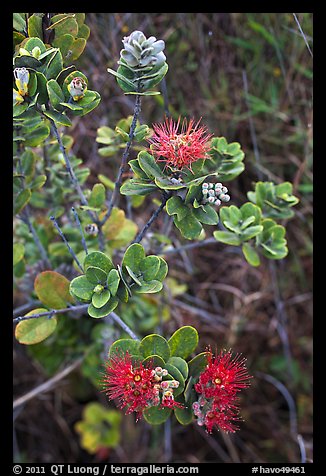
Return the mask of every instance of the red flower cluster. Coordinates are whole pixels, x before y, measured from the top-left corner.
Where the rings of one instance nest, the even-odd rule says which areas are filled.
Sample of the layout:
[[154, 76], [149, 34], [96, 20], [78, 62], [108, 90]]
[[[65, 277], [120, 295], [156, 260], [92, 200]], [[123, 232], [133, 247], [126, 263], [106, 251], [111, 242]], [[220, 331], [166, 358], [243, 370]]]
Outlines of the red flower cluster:
[[211, 433], [214, 426], [228, 432], [235, 432], [238, 428], [235, 423], [240, 420], [239, 415], [239, 409], [237, 403], [237, 395], [240, 390], [249, 386], [249, 378], [245, 364], [246, 359], [242, 358], [239, 354], [232, 356], [231, 350], [227, 352], [221, 351], [219, 355], [213, 356], [211, 352], [208, 353], [208, 361], [206, 369], [200, 374], [198, 382], [194, 386], [196, 392], [200, 395], [197, 402], [193, 402], [193, 410], [199, 425], [205, 425], [208, 432]]
[[191, 170], [191, 164], [199, 159], [204, 159], [208, 157], [208, 152], [210, 148], [209, 141], [213, 134], [208, 134], [206, 126], [199, 127], [200, 120], [195, 124], [192, 118], [187, 125], [187, 119], [183, 120], [180, 133], [178, 132], [180, 121], [180, 116], [176, 124], [172, 118], [167, 118], [163, 124], [153, 124], [154, 133], [148, 141], [151, 145], [149, 151], [153, 154], [157, 161], [164, 161], [166, 165], [179, 170], [185, 167]]
[[[117, 399], [118, 407], [122, 409], [126, 409], [126, 415], [136, 411], [137, 416], [137, 420], [141, 417], [144, 410], [152, 406], [160, 406], [169, 408], [178, 407], [182, 407], [182, 405], [174, 400], [173, 393], [173, 388], [179, 387], [179, 382], [174, 380], [170, 381], [166, 380], [162, 382], [162, 377], [168, 374], [167, 370], [160, 367], [153, 368], [153, 366], [144, 367], [141, 362], [133, 364], [131, 357], [127, 351], [124, 355], [115, 354], [106, 362], [106, 372], [103, 381], [104, 389], [110, 400]], [[162, 393], [162, 398], [159, 397]]]

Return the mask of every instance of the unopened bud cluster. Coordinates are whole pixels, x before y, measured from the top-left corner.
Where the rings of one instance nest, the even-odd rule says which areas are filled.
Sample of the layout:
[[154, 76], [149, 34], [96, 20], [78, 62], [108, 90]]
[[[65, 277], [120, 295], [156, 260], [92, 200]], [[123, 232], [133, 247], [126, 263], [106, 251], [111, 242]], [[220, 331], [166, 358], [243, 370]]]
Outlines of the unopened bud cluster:
[[15, 83], [18, 90], [13, 89], [13, 98], [14, 104], [19, 104], [23, 102], [24, 101], [24, 97], [28, 95], [28, 85], [30, 77], [29, 71], [24, 67], [20, 68], [16, 68], [14, 69], [14, 73]]
[[178, 388], [179, 386], [179, 382], [175, 380], [166, 380], [162, 381], [162, 377], [166, 376], [168, 373], [167, 369], [164, 369], [160, 367], [156, 367], [153, 371], [153, 379], [157, 382], [154, 387], [155, 396], [151, 404], [155, 406], [160, 403], [160, 398], [159, 396], [162, 392], [162, 406], [172, 406], [174, 401], [173, 389]]
[[227, 194], [228, 190], [222, 183], [202, 183], [202, 190], [203, 198], [201, 203], [204, 204], [208, 204], [208, 203], [213, 205], [220, 206], [222, 202], [228, 202], [230, 199], [230, 195]]

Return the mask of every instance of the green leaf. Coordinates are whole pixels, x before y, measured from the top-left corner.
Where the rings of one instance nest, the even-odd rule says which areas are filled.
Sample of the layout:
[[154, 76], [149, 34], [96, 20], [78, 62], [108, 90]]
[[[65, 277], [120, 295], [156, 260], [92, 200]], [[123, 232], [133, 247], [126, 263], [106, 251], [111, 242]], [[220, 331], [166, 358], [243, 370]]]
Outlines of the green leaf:
[[147, 180], [147, 175], [139, 165], [139, 164], [137, 159], [133, 159], [128, 162], [128, 163], [134, 173], [137, 178], [139, 178]]
[[95, 308], [102, 308], [109, 300], [111, 296], [111, 294], [109, 290], [104, 290], [101, 294], [98, 294], [94, 293], [92, 297], [92, 303]]
[[[176, 396], [182, 393], [185, 387], [185, 380], [182, 374], [178, 368], [171, 364], [167, 362], [166, 362], [164, 366], [164, 367], [173, 378], [179, 382], [179, 387], [175, 389], [174, 390], [174, 396]], [[164, 379], [168, 379], [167, 377]]]
[[150, 334], [142, 339], [139, 348], [140, 353], [143, 357], [147, 357], [151, 355], [157, 355], [161, 357], [165, 361], [169, 360], [170, 354], [170, 349], [168, 343], [165, 338], [157, 334]]
[[153, 255], [150, 255], [145, 258], [140, 262], [140, 266], [139, 269], [142, 274], [145, 281], [151, 281], [155, 279], [160, 267], [160, 260], [157, 256]]
[[[22, 321], [17, 324], [15, 331], [15, 336], [19, 343], [27, 345], [37, 344], [37, 343], [41, 342], [51, 335], [55, 331], [57, 324], [57, 320], [55, 316], [49, 319], [46, 315], [45, 317], [34, 318]], [[26, 314], [26, 316], [47, 312], [47, 309], [42, 308], [38, 308]]]
[[125, 181], [121, 187], [119, 192], [123, 195], [145, 195], [149, 194], [157, 189], [157, 187], [151, 183], [147, 183], [142, 181], [139, 179], [130, 179], [126, 181]]
[[187, 206], [186, 206], [181, 198], [181, 197], [176, 195], [169, 198], [166, 203], [166, 210], [169, 215], [177, 215], [177, 219], [180, 221], [181, 220], [187, 215], [189, 214], [189, 210]]
[[55, 111], [43, 111], [43, 114], [51, 119], [57, 123], [61, 125], [67, 126], [71, 126], [72, 124], [70, 120], [65, 114]]
[[13, 28], [18, 31], [24, 31], [26, 24], [25, 20], [22, 13], [13, 13]]
[[196, 348], [198, 344], [198, 332], [194, 327], [190, 326], [184, 326], [175, 331], [174, 334], [169, 338], [168, 342], [172, 356], [176, 356], [180, 357], [184, 359], [188, 357]]
[[260, 259], [258, 254], [252, 246], [248, 243], [244, 243], [242, 247], [242, 251], [245, 257], [245, 258], [250, 265], [255, 266], [255, 267], [260, 265]]
[[165, 278], [168, 272], [168, 266], [165, 260], [161, 257], [159, 257], [160, 262], [160, 266], [158, 271], [154, 279], [162, 282]]
[[39, 190], [45, 183], [47, 179], [46, 175], [39, 175], [32, 181], [28, 183], [29, 186], [32, 191], [37, 190]]
[[50, 101], [53, 108], [60, 112], [63, 110], [63, 106], [60, 103], [64, 101], [65, 99], [63, 92], [61, 88], [55, 79], [50, 79], [47, 83], [47, 89]]
[[155, 161], [154, 157], [146, 151], [141, 151], [138, 155], [138, 161], [139, 165], [141, 168], [146, 174], [148, 178], [152, 180], [156, 178], [157, 177], [163, 177], [162, 171], [158, 165]]
[[85, 257], [84, 263], [84, 267], [85, 271], [86, 271], [88, 267], [92, 266], [93, 267], [99, 268], [105, 272], [107, 274], [108, 274], [110, 270], [114, 268], [114, 266], [110, 258], [105, 254], [99, 251], [95, 251], [90, 253]]
[[170, 364], [171, 364], [178, 369], [181, 373], [185, 381], [187, 379], [189, 371], [187, 362], [182, 358], [181, 357], [173, 356], [168, 360], [169, 365]]
[[131, 245], [130, 245], [125, 252], [122, 262], [122, 266], [127, 266], [135, 272], [140, 271], [140, 265], [142, 261], [143, 261], [145, 257], [145, 253], [144, 249], [141, 244], [135, 243]]
[[14, 243], [13, 248], [13, 266], [14, 266], [20, 261], [23, 259], [25, 251], [25, 248], [23, 244], [21, 243]]
[[174, 184], [170, 179], [163, 177], [164, 178], [159, 177], [155, 177], [154, 181], [157, 186], [158, 187], [165, 190], [176, 190], [180, 189], [185, 188], [186, 185], [184, 184]]
[[107, 280], [107, 284], [108, 288], [113, 296], [115, 296], [117, 292], [119, 285], [120, 281], [120, 277], [118, 271], [115, 269], [111, 269], [108, 275]]
[[115, 297], [111, 297], [110, 299], [102, 308], [98, 309], [91, 304], [88, 307], [88, 313], [91, 317], [96, 318], [101, 318], [106, 316], [112, 312], [118, 305], [119, 304], [119, 300]]
[[197, 238], [200, 234], [202, 230], [203, 229], [201, 224], [197, 219], [192, 213], [188, 213], [185, 217], [180, 220], [176, 217], [174, 217], [174, 223], [181, 233], [185, 238], [191, 240]]
[[72, 35], [67, 33], [60, 36], [56, 37], [52, 43], [54, 47], [59, 48], [64, 59], [66, 59], [67, 56], [72, 45], [74, 41], [74, 37]]
[[246, 241], [256, 236], [263, 231], [263, 226], [259, 225], [253, 225], [255, 226], [250, 226], [241, 232], [241, 240], [245, 240]]
[[85, 273], [87, 279], [90, 283], [97, 284], [104, 284], [106, 281], [107, 277], [107, 273], [100, 268], [92, 266], [88, 266]]
[[131, 355], [140, 355], [139, 350], [140, 341], [126, 338], [122, 338], [114, 342], [111, 346], [109, 350], [109, 357], [112, 357], [114, 354], [123, 355], [127, 352]]
[[31, 198], [31, 190], [27, 188], [27, 189], [22, 190], [17, 196], [14, 203], [14, 214], [19, 214], [28, 203]]
[[133, 280], [134, 282], [140, 286], [142, 285], [142, 282], [139, 280], [137, 275], [131, 270], [129, 266], [126, 266], [126, 269], [129, 275]]
[[148, 364], [154, 368], [158, 366], [164, 368], [165, 366], [165, 362], [160, 356], [156, 355], [151, 355], [142, 360], [142, 364], [145, 366]]
[[178, 399], [176, 399], [176, 400], [184, 405], [184, 408], [180, 408], [176, 407], [174, 411], [175, 416], [178, 422], [183, 425], [187, 425], [191, 423], [193, 421], [194, 415], [192, 410], [191, 405], [187, 406], [184, 399], [180, 399], [180, 395]]
[[70, 34], [74, 37], [76, 37], [78, 33], [78, 25], [76, 19], [74, 18], [75, 14], [57, 14], [51, 18], [51, 24], [48, 30], [55, 29], [55, 33], [56, 37], [66, 34]]
[[153, 281], [146, 282], [142, 282], [142, 285], [139, 287], [137, 287], [133, 290], [137, 293], [156, 293], [162, 290], [163, 286], [162, 282], [161, 282], [157, 280], [151, 280]]
[[38, 146], [48, 137], [50, 133], [50, 129], [49, 125], [44, 122], [43, 121], [40, 125], [31, 131], [29, 133], [25, 140], [25, 146], [37, 147]]
[[196, 379], [205, 369], [207, 365], [207, 358], [210, 353], [211, 352], [202, 352], [194, 357], [193, 359], [188, 362], [189, 372], [189, 376], [190, 376], [194, 379]]
[[219, 217], [217, 213], [209, 204], [203, 206], [203, 208], [198, 208], [193, 210], [193, 214], [197, 219], [199, 221], [204, 224], [212, 225], [216, 225], [219, 221]]
[[226, 244], [237, 246], [241, 245], [241, 241], [240, 237], [235, 234], [231, 232], [223, 231], [215, 231], [213, 234], [216, 240]]
[[23, 152], [23, 153], [20, 158], [21, 162], [22, 173], [27, 177], [33, 175], [35, 170], [35, 165], [36, 159], [38, 156], [32, 151], [28, 149]]
[[144, 410], [143, 414], [145, 421], [152, 425], [159, 425], [163, 423], [168, 419], [172, 412], [172, 410], [168, 408], [161, 408], [158, 406], [154, 407], [151, 407]]
[[89, 200], [89, 205], [95, 207], [101, 207], [104, 203], [106, 198], [105, 189], [104, 185], [100, 183], [96, 183], [93, 187]]
[[91, 301], [94, 290], [95, 285], [88, 281], [88, 280], [85, 275], [83, 275], [75, 278], [71, 281], [70, 286], [70, 291], [71, 295], [75, 297], [78, 300], [84, 302], [89, 302]]
[[59, 273], [52, 271], [44, 271], [37, 275], [34, 284], [34, 289], [36, 294], [38, 298], [42, 303], [50, 308], [55, 309], [59, 309], [67, 307], [67, 304], [73, 302], [73, 299], [69, 292], [69, 288], [70, 284], [69, 280]]
[[47, 65], [47, 68], [45, 72], [45, 75], [47, 79], [56, 78], [63, 68], [63, 61], [61, 53], [59, 49], [55, 48], [54, 47], [54, 52]]

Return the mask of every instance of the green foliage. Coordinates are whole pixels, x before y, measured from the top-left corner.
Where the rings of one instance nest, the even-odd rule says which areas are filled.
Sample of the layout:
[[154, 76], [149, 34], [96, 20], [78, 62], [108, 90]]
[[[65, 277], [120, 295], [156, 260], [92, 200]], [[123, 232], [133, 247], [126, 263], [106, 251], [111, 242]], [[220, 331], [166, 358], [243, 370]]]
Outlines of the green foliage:
[[160, 291], [163, 286], [162, 282], [167, 274], [167, 264], [163, 258], [155, 256], [145, 256], [145, 252], [143, 248], [140, 244], [133, 244], [128, 247], [125, 253], [122, 261], [122, 265], [115, 268], [110, 258], [102, 252], [96, 251], [92, 252], [85, 256], [83, 264], [85, 275], [79, 276], [73, 279], [70, 283], [70, 294], [79, 301], [90, 303], [88, 310], [90, 316], [96, 318], [104, 317], [114, 310], [118, 305], [120, 301], [127, 301], [133, 293], [155, 293]]
[[275, 219], [285, 219], [294, 217], [294, 213], [291, 207], [295, 206], [300, 200], [292, 194], [293, 187], [290, 182], [284, 182], [276, 185], [272, 182], [257, 182], [255, 185], [255, 191], [249, 191], [247, 194], [249, 200], [256, 204], [261, 208], [263, 217]]
[[285, 237], [286, 231], [284, 226], [280, 225], [271, 218], [281, 219], [293, 217], [294, 213], [290, 208], [298, 203], [298, 199], [292, 195], [292, 184], [285, 182], [275, 186], [272, 182], [258, 182], [255, 188], [255, 192], [248, 192], [248, 198], [252, 201], [246, 203], [239, 208], [233, 205], [227, 207], [223, 207], [220, 212], [220, 217], [225, 230], [214, 231], [214, 235], [215, 239], [226, 244], [236, 246], [241, 246], [244, 256], [249, 264], [253, 266], [260, 266], [260, 253], [267, 258], [272, 259], [282, 259], [288, 254], [287, 242]]
[[205, 164], [209, 170], [217, 170], [220, 181], [224, 182], [232, 180], [243, 172], [244, 168], [245, 168], [243, 162], [245, 155], [241, 149], [241, 145], [237, 142], [228, 143], [224, 137], [214, 137], [211, 141], [211, 147], [210, 154], [212, 161], [207, 161]]

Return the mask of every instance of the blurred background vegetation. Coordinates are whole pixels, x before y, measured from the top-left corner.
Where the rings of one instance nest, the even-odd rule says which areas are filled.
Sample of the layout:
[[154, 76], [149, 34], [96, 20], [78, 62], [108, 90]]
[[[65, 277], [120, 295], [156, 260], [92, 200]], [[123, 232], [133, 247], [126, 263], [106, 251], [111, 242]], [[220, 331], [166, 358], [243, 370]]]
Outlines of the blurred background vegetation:
[[[235, 248], [217, 243], [166, 256], [169, 266], [169, 286], [172, 296], [163, 306], [152, 298], [141, 298], [121, 314], [129, 325], [137, 317], [136, 331], [141, 334], [158, 327], [167, 338], [180, 325], [193, 325], [199, 330], [201, 351], [209, 344], [214, 348], [231, 348], [247, 357], [249, 371], [254, 377], [252, 385], [241, 397], [242, 417], [241, 430], [232, 436], [216, 432], [210, 436], [195, 424], [185, 427], [172, 420], [163, 428], [149, 426], [144, 420], [135, 424], [133, 416], [120, 416], [103, 411], [115, 408], [97, 388], [99, 361], [104, 358], [103, 345], [88, 354], [82, 366], [54, 385], [51, 391], [31, 399], [17, 409], [14, 440], [16, 462], [88, 462], [105, 461], [127, 463], [148, 462], [266, 462], [296, 463], [303, 460], [312, 461], [312, 130], [312, 13], [209, 13], [87, 13], [85, 22], [91, 30], [85, 51], [75, 64], [88, 77], [90, 88], [101, 92], [101, 104], [89, 115], [75, 119], [68, 132], [74, 139], [73, 151], [92, 172], [87, 183], [90, 188], [101, 174], [113, 180], [119, 165], [120, 156], [102, 157], [98, 152], [97, 129], [102, 126], [114, 127], [119, 120], [132, 114], [134, 98], [124, 94], [106, 68], [116, 69], [123, 38], [136, 29], [165, 41], [169, 70], [166, 77], [166, 92], [172, 117], [201, 118], [215, 136], [225, 136], [229, 142], [239, 141], [245, 153], [245, 171], [228, 185], [232, 203], [239, 206], [248, 199], [246, 194], [258, 180], [289, 181], [294, 184], [293, 193], [301, 199], [295, 210], [295, 217], [286, 224], [289, 255], [280, 262], [263, 261], [259, 268], [252, 268]], [[47, 345], [27, 349], [16, 342], [14, 346], [14, 389], [16, 398], [21, 396], [73, 362], [85, 347], [78, 341], [96, 331], [85, 317], [82, 330], [78, 321], [62, 315], [58, 328], [59, 338]], [[143, 98], [140, 121], [150, 125], [164, 118], [163, 95]], [[147, 197], [145, 202], [133, 211], [134, 219], [141, 228], [156, 205]], [[163, 213], [151, 231], [159, 231], [166, 223]], [[171, 238], [177, 244], [181, 236], [172, 229]], [[110, 342], [119, 336], [119, 330], [107, 337]], [[97, 436], [103, 447], [91, 438], [92, 434]], [[68, 347], [75, 349], [67, 359]], [[126, 203], [123, 198], [120, 203], [126, 210]]]

